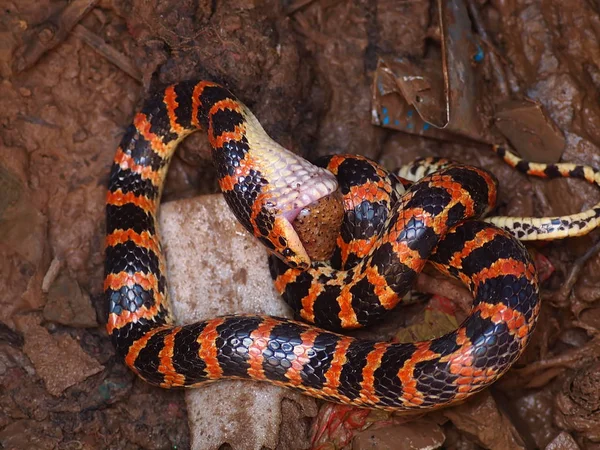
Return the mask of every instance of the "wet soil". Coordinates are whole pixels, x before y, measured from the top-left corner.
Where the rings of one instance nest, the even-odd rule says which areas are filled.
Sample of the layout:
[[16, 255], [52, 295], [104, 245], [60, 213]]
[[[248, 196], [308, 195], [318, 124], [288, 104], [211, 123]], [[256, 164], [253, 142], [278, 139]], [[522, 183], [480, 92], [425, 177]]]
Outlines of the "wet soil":
[[[435, 1], [356, 0], [352, 1], [164, 0], [4, 0], [0, 1], [0, 369], [0, 445], [4, 448], [87, 448], [154, 449], [191, 447], [183, 394], [153, 388], [136, 379], [116, 358], [103, 326], [107, 313], [102, 295], [104, 198], [109, 168], [120, 137], [147, 93], [163, 84], [193, 78], [223, 82], [251, 108], [271, 136], [281, 144], [309, 158], [332, 153], [360, 153], [393, 168], [420, 156], [438, 155], [479, 165], [495, 173], [501, 184], [500, 214], [523, 216], [562, 215], [588, 208], [600, 201], [600, 190], [576, 180], [541, 181], [524, 177], [500, 162], [485, 143], [456, 138], [433, 139], [372, 125], [373, 78], [380, 59], [402, 58], [414, 62], [441, 54], [439, 23]], [[483, 396], [427, 419], [434, 432], [428, 435], [421, 426], [402, 425], [403, 436], [413, 430], [417, 449], [445, 439], [445, 449], [571, 448], [600, 449], [599, 399], [600, 255], [582, 258], [600, 239], [598, 231], [583, 237], [532, 246], [556, 270], [543, 284], [544, 307], [532, 344], [513, 370]], [[600, 9], [594, 1], [574, 0], [567, 7], [559, 0], [471, 1], [479, 14], [478, 44], [484, 55], [478, 70], [482, 89], [474, 105], [486, 114], [508, 101], [535, 101], [553, 123], [550, 151], [555, 159], [559, 135], [563, 140], [562, 160], [600, 167]], [[184, 141], [173, 162], [164, 195], [165, 201], [217, 191], [207, 138], [197, 134]], [[391, 429], [348, 440], [349, 448], [385, 448], [384, 439], [397, 440], [401, 431]], [[522, 103], [511, 103], [508, 125], [523, 122]], [[542, 146], [528, 146], [528, 158], [549, 157]], [[299, 449], [310, 445], [307, 432], [294, 438]], [[504, 132], [509, 139], [523, 139], [527, 132]], [[494, 128], [491, 119], [482, 126]], [[498, 66], [504, 74], [499, 83]]]

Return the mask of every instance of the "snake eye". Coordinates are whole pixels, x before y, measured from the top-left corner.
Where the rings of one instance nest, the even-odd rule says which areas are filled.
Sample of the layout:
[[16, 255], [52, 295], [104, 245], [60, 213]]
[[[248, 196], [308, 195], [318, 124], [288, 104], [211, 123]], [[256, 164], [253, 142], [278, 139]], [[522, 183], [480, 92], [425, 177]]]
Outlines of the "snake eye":
[[287, 258], [293, 255], [293, 251], [288, 247], [282, 251], [282, 255]]

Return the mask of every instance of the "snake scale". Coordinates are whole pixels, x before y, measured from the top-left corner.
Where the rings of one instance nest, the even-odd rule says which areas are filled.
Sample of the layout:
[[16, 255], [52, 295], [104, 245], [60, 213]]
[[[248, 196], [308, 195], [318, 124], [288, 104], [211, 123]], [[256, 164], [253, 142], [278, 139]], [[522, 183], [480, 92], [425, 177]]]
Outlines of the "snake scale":
[[[323, 158], [314, 166], [271, 140], [251, 112], [224, 87], [207, 81], [186, 81], [163, 88], [148, 98], [121, 140], [111, 168], [106, 210], [106, 257], [104, 290], [109, 305], [108, 332], [120, 357], [142, 379], [160, 387], [196, 387], [225, 377], [263, 380], [330, 401], [395, 411], [432, 409], [457, 402], [495, 382], [522, 354], [536, 323], [540, 307], [538, 282], [534, 265], [526, 248], [507, 230], [477, 219], [494, 207], [497, 190], [495, 178], [486, 171], [470, 166], [445, 163], [434, 173], [425, 173], [416, 166], [403, 176], [426, 175], [413, 185], [363, 157], [345, 155]], [[265, 316], [227, 316], [181, 326], [174, 324], [169, 305], [165, 260], [161, 249], [156, 216], [169, 163], [178, 144], [190, 133], [202, 129], [207, 133], [223, 196], [241, 224], [270, 250], [270, 268], [278, 291], [302, 319], [312, 324]], [[344, 336], [337, 331], [373, 324], [400, 301], [427, 262], [464, 283], [475, 297], [470, 314], [457, 330], [430, 341], [407, 343], [380, 342]], [[292, 224], [302, 209], [339, 189], [344, 197], [345, 219], [334, 254], [327, 262], [311, 261]], [[599, 209], [565, 219], [499, 219], [499, 224], [513, 232], [551, 238], [574, 229], [581, 235], [596, 225]], [[578, 176], [595, 183], [596, 173], [583, 166], [561, 165], [531, 166], [499, 147], [495, 150], [518, 170], [544, 176]]]

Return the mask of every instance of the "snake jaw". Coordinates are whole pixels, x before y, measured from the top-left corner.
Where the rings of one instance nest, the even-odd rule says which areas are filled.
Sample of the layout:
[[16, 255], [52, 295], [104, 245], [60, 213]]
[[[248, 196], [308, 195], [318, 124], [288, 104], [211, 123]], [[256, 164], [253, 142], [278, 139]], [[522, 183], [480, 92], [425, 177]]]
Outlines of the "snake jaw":
[[[275, 206], [274, 225], [268, 239], [268, 247], [274, 246], [271, 251], [290, 267], [306, 270], [311, 266], [311, 258], [306, 249], [304, 244], [294, 226], [295, 219], [305, 208], [336, 192], [338, 187], [337, 181], [331, 172], [313, 165], [302, 159], [303, 164], [295, 172], [283, 171], [286, 175], [279, 180], [287, 180], [284, 185], [272, 182], [277, 187], [268, 194]], [[295, 154], [293, 159], [300, 159]]]
[[287, 265], [293, 268], [304, 270], [308, 269], [311, 264], [311, 259], [292, 224], [285, 216], [279, 216], [275, 218], [274, 224], [273, 233], [277, 238], [273, 240], [269, 239], [269, 241], [275, 244], [275, 248], [271, 250], [273, 254], [279, 258]]
[[[254, 230], [249, 230], [274, 254], [290, 267], [306, 269], [310, 266], [311, 260], [302, 242], [293, 226], [293, 222], [303, 208], [333, 193], [338, 187], [337, 179], [332, 173], [325, 169], [314, 165], [308, 161], [283, 147], [269, 137], [251, 111], [240, 105], [240, 110], [245, 120], [245, 137], [249, 146], [252, 150], [252, 167], [255, 172], [260, 174], [263, 183], [261, 192], [245, 214], [250, 217]], [[263, 211], [269, 218], [260, 217], [260, 227], [257, 220], [251, 219], [260, 216], [259, 211]]]

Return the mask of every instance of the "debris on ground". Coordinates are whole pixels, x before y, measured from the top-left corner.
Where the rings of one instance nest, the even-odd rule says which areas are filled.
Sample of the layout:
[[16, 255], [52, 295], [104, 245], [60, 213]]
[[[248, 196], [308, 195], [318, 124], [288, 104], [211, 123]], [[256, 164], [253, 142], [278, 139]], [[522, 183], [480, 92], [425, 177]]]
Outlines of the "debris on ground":
[[[566, 9], [561, 1], [428, 0], [401, 2], [391, 0], [189, 1], [161, 0], [5, 0], [0, 13], [0, 269], [3, 294], [0, 298], [0, 445], [4, 448], [94, 448], [151, 449], [202, 447], [192, 435], [194, 413], [187, 409], [183, 392], [157, 389], [138, 380], [118, 359], [104, 329], [108, 309], [103, 298], [104, 203], [108, 174], [118, 142], [144, 97], [159, 85], [191, 78], [209, 79], [225, 84], [249, 106], [271, 136], [286, 147], [309, 158], [332, 153], [360, 153], [393, 169], [420, 156], [442, 156], [484, 167], [496, 174], [501, 186], [500, 204], [494, 214], [521, 216], [565, 215], [589, 208], [600, 202], [600, 190], [574, 179], [547, 181], [525, 177], [507, 166], [488, 149], [492, 143], [508, 143], [526, 157], [540, 161], [565, 161], [600, 167], [600, 10], [594, 2], [575, 0]], [[463, 405], [416, 418], [335, 406], [288, 397], [278, 406], [278, 436], [268, 441], [267, 448], [355, 448], [381, 448], [410, 440], [412, 448], [480, 449], [599, 449], [600, 279], [599, 231], [584, 236], [557, 242], [528, 244], [545, 279], [542, 286], [543, 305], [539, 325], [525, 354], [499, 382]], [[463, 289], [428, 271], [419, 283], [428, 293], [424, 300], [395, 310], [378, 329], [356, 334], [408, 340], [458, 324], [465, 313]], [[218, 192], [207, 139], [197, 133], [182, 143], [172, 163], [163, 198], [165, 202]], [[232, 437], [222, 448], [246, 448]], [[250, 429], [247, 418], [234, 431]]]

